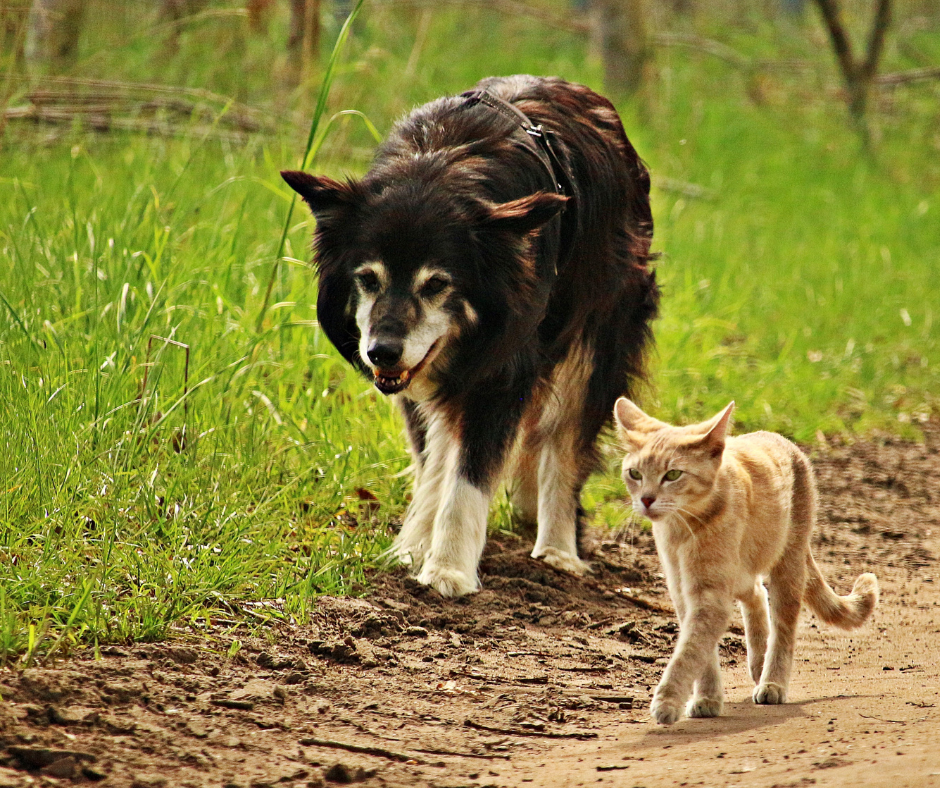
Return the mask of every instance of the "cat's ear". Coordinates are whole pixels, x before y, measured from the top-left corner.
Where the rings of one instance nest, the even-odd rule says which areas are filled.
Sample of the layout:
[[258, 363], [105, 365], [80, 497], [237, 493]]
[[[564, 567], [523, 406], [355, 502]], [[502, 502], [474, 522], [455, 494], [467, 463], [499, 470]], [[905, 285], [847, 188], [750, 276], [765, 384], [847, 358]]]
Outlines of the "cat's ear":
[[712, 456], [718, 457], [724, 450], [725, 444], [731, 422], [731, 418], [735, 405], [733, 400], [718, 414], [703, 424], [707, 431], [702, 439], [702, 444]]
[[614, 416], [617, 427], [618, 435], [625, 446], [629, 448], [637, 448], [645, 442], [645, 436], [668, 425], [645, 414], [635, 403], [625, 397], [621, 397], [615, 402]]

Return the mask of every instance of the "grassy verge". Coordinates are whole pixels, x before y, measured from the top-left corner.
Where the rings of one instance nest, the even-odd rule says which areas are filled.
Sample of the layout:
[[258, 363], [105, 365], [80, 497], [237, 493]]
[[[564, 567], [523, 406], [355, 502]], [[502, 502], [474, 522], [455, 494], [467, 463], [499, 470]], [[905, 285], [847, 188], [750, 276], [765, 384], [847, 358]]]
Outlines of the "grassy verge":
[[[261, 43], [245, 37], [242, 62], [220, 19], [184, 34], [165, 80], [204, 86], [283, 113], [285, 138], [256, 137], [241, 145], [190, 135], [169, 139], [67, 130], [37, 131], [8, 126], [0, 155], [0, 561], [0, 661], [24, 660], [75, 644], [162, 638], [175, 625], [201, 627], [208, 619], [244, 622], [273, 615], [301, 619], [316, 593], [347, 593], [376, 564], [408, 496], [407, 458], [396, 414], [335, 355], [315, 324], [315, 284], [305, 265], [310, 225], [299, 213], [289, 224], [261, 331], [256, 330], [292, 196], [276, 172], [297, 165], [308, 125], [295, 132], [287, 110], [310, 97], [270, 88], [271, 74], [249, 69], [282, 39], [283, 19]], [[652, 168], [663, 300], [652, 386], [645, 401], [665, 419], [700, 419], [735, 398], [742, 428], [770, 428], [809, 441], [819, 432], [863, 434], [880, 428], [915, 436], [919, 421], [937, 416], [940, 367], [935, 293], [940, 289], [940, 141], [935, 86], [917, 85], [883, 98], [877, 120], [878, 154], [864, 157], [847, 126], [838, 95], [823, 86], [835, 78], [817, 30], [731, 29], [723, 39], [750, 58], [802, 59], [810, 71], [745, 73], [697, 50], [662, 50], [656, 87], [642, 103], [621, 105], [629, 133]], [[578, 36], [478, 10], [434, 10], [410, 15], [366, 8], [339, 68], [329, 111], [359, 108], [382, 130], [411, 104], [465, 88], [489, 73], [555, 73], [599, 87], [599, 69]], [[160, 43], [139, 34], [120, 46], [87, 47], [82, 73], [153, 81]], [[362, 171], [373, 143], [367, 127], [354, 119], [333, 124], [318, 165], [329, 172]], [[625, 519], [620, 481], [610, 472], [593, 480], [585, 497], [601, 521], [616, 525]], [[940, 60], [937, 35], [914, 28], [907, 46]], [[493, 526], [508, 527], [505, 506], [499, 506]], [[893, 49], [889, 67], [912, 65]]]

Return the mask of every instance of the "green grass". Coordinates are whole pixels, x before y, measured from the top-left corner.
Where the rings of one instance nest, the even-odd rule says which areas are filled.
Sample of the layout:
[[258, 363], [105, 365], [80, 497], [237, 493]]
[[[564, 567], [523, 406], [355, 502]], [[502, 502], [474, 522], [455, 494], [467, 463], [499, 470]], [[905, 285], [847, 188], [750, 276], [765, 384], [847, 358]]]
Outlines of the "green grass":
[[[80, 75], [204, 86], [283, 116], [283, 134], [238, 144], [186, 135], [173, 139], [8, 125], [0, 145], [0, 647], [0, 662], [23, 662], [73, 644], [165, 638], [171, 627], [279, 616], [301, 620], [316, 594], [350, 592], [376, 564], [408, 497], [407, 457], [397, 414], [335, 354], [315, 323], [315, 281], [305, 265], [311, 225], [298, 211], [287, 226], [284, 251], [260, 331], [256, 327], [292, 197], [276, 172], [298, 166], [310, 122], [294, 123], [290, 112], [315, 104], [316, 85], [291, 90], [282, 86], [284, 18], [273, 19], [268, 38], [252, 38], [236, 16], [202, 17], [185, 30], [178, 55], [167, 59], [152, 20], [125, 12], [126, 20], [100, 18], [96, 42], [84, 42]], [[912, 86], [884, 97], [875, 118], [876, 153], [861, 154], [837, 95], [820, 86], [837, 84], [825, 42], [816, 26], [726, 25], [704, 19], [699, 32], [719, 38], [748, 57], [807, 61], [808, 70], [745, 73], [696, 50], [660, 49], [656, 87], [643, 102], [620, 104], [629, 134], [657, 177], [694, 183], [709, 190], [706, 199], [654, 188], [663, 306], [647, 406], [665, 420], [699, 420], [735, 398], [740, 429], [770, 428], [807, 441], [819, 432], [863, 435], [883, 429], [915, 437], [919, 421], [938, 415], [940, 248], [940, 117], [936, 84]], [[601, 88], [599, 67], [577, 35], [475, 9], [398, 12], [366, 6], [339, 66], [327, 116], [342, 109], [361, 109], [381, 132], [413, 104], [465, 88], [490, 73], [556, 73]], [[313, 168], [335, 174], [363, 172], [374, 142], [366, 124], [350, 117], [334, 122]], [[911, 24], [888, 52], [888, 70], [920, 65], [911, 53], [940, 63], [940, 32]], [[616, 526], [626, 518], [620, 481], [611, 472], [593, 479], [585, 497], [600, 521]], [[506, 507], [499, 505], [493, 527], [508, 527]], [[243, 602], [281, 600], [256, 609]], [[119, 23], [138, 32], [122, 37]]]

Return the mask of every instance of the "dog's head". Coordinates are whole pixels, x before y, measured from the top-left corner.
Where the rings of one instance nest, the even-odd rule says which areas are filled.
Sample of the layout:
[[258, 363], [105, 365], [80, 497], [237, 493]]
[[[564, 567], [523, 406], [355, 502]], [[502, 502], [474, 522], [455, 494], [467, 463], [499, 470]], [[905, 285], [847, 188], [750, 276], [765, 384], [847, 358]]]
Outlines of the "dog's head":
[[493, 311], [494, 293], [526, 288], [526, 279], [536, 277], [535, 262], [526, 258], [530, 236], [558, 213], [566, 198], [544, 191], [497, 205], [438, 183], [408, 179], [381, 183], [352, 181], [340, 182], [299, 172], [282, 172], [285, 181], [301, 195], [316, 217], [316, 261], [319, 274], [318, 318], [322, 328], [348, 361], [372, 375], [376, 387], [386, 395], [404, 391], [412, 382], [445, 365], [457, 342], [473, 342], [472, 335]]

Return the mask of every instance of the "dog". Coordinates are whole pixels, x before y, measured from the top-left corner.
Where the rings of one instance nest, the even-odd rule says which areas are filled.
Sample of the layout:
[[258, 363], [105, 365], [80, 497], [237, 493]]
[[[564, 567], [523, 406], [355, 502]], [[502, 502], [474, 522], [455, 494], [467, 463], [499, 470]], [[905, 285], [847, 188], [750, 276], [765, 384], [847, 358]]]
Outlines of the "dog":
[[288, 170], [281, 176], [304, 200], [316, 218], [315, 263], [319, 278], [318, 323], [340, 353], [400, 406], [416, 466], [414, 495], [391, 551], [416, 573], [417, 580], [450, 598], [479, 590], [478, 565], [485, 545], [488, 508], [502, 477], [511, 478], [511, 500], [521, 519], [538, 524], [533, 556], [560, 570], [581, 574], [590, 568], [578, 555], [582, 487], [599, 462], [596, 440], [618, 397], [629, 394], [643, 378], [659, 296], [650, 254], [653, 224], [649, 200], [650, 178], [611, 103], [588, 88], [562, 80], [521, 75], [483, 80], [472, 91], [427, 103], [396, 124], [363, 179], [336, 180]]

